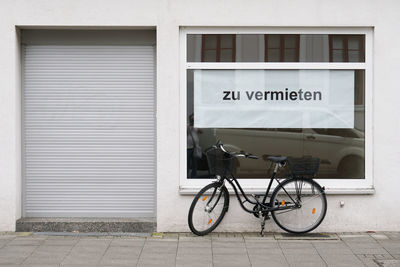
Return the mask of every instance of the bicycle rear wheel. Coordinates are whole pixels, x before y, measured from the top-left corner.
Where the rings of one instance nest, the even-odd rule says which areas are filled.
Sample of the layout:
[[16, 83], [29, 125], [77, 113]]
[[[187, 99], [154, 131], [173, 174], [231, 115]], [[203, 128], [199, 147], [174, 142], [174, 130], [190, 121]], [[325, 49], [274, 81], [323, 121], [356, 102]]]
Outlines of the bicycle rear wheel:
[[274, 208], [278, 207], [282, 210], [276, 210], [271, 212], [273, 219], [279, 227], [288, 232], [297, 234], [306, 233], [313, 230], [321, 224], [325, 216], [327, 208], [326, 194], [319, 184], [311, 179], [306, 179], [294, 178], [292, 179], [287, 179], [277, 186], [271, 197], [271, 203]]
[[205, 235], [213, 231], [219, 224], [222, 220], [229, 206], [229, 195], [228, 191], [225, 186], [221, 187], [221, 183], [216, 182], [206, 186], [198, 192], [193, 201], [190, 208], [188, 216], [188, 223], [191, 231], [195, 234], [200, 236]]

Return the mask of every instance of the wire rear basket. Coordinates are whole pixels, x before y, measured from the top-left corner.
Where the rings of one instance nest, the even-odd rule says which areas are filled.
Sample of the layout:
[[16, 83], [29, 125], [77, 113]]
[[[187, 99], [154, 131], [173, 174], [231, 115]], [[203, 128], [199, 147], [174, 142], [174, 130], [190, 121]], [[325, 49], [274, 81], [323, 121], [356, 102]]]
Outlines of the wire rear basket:
[[312, 157], [310, 156], [306, 156], [302, 158], [298, 158], [288, 157], [287, 160], [288, 165], [291, 175], [294, 177], [315, 177], [318, 171], [320, 162], [319, 158]]
[[234, 164], [234, 158], [230, 154], [226, 153], [219, 149], [214, 147], [212, 147], [205, 151], [207, 158], [209, 169], [211, 175], [218, 175], [222, 177], [230, 175], [232, 172]]

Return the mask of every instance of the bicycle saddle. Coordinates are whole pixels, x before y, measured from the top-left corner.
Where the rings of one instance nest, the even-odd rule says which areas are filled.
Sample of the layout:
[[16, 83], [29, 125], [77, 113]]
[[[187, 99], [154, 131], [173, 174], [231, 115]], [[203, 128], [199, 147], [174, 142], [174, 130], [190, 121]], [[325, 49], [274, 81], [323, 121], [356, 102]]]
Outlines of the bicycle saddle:
[[285, 156], [268, 156], [267, 159], [273, 162], [278, 163], [284, 163], [287, 159], [287, 157]]

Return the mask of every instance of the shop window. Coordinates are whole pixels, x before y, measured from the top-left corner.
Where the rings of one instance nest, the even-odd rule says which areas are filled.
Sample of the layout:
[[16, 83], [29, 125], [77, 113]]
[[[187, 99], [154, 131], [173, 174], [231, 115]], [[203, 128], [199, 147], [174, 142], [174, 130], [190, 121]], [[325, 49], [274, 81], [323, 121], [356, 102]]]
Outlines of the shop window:
[[291, 34], [292, 35], [278, 34], [264, 34], [265, 44], [265, 62], [299, 62], [299, 46], [300, 36]]
[[[367, 63], [366, 47], [371, 48], [371, 32], [366, 30], [356, 34], [343, 33], [336, 29], [332, 34], [311, 30], [304, 32], [289, 29], [278, 32], [268, 33], [258, 29], [248, 34], [234, 31], [206, 34], [198, 30], [184, 32], [186, 46], [185, 62], [182, 68], [184, 78], [182, 88], [185, 96], [183, 110], [187, 109], [182, 120], [185, 129], [196, 128], [198, 143], [204, 150], [220, 139], [229, 150], [249, 152], [259, 156], [259, 160], [238, 159], [234, 172], [237, 177], [245, 179], [244, 184], [252, 188], [263, 185], [262, 179], [268, 176], [268, 162], [264, 161], [266, 155], [281, 155], [297, 157], [312, 155], [321, 158], [321, 165], [317, 178], [325, 179], [324, 184], [337, 188], [371, 185], [371, 158], [366, 145], [370, 137], [370, 118], [366, 117], [366, 106], [371, 104], [371, 98], [367, 96], [371, 86], [371, 55]], [[182, 172], [181, 187], [201, 184], [201, 180], [210, 178], [205, 155], [195, 163], [188, 161], [190, 154], [182, 153], [186, 167]], [[332, 111], [323, 106], [312, 106], [316, 101], [325, 101], [327, 106], [333, 106]], [[221, 47], [231, 51], [225, 58], [221, 58]], [[183, 146], [188, 151], [189, 140]], [[222, 39], [231, 45], [222, 45]]]
[[202, 35], [202, 39], [201, 60], [203, 62], [235, 62], [236, 50], [236, 36], [233, 34], [228, 35], [216, 34], [209, 34], [207, 35]]

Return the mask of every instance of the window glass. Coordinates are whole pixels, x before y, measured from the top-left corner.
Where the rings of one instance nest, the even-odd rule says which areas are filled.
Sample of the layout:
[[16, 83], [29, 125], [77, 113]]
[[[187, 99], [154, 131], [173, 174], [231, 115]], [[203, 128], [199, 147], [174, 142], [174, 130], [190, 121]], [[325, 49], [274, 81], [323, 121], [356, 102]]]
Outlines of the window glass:
[[221, 52], [220, 61], [223, 62], [231, 62], [232, 60], [232, 50], [230, 49], [222, 49]]
[[204, 48], [207, 49], [216, 49], [217, 43], [217, 36], [215, 35], [203, 35], [204, 43]]
[[[340, 35], [318, 34], [239, 34], [235, 35], [229, 34], [189, 34], [187, 37], [187, 58], [188, 62], [286, 62], [364, 62], [365, 56], [364, 46], [365, 39], [365, 35]], [[222, 50], [230, 48], [229, 52]], [[230, 52], [231, 56], [227, 56]]]
[[217, 55], [216, 50], [207, 50], [205, 51], [204, 52], [204, 60], [202, 61], [207, 62], [215, 62], [215, 59]]
[[286, 62], [295, 62], [297, 57], [297, 55], [296, 50], [290, 49], [285, 49], [284, 60]]
[[[187, 170], [188, 178], [193, 179], [209, 178], [207, 160], [204, 153], [202, 159], [194, 159], [193, 154], [193, 140], [198, 141], [198, 145], [205, 151], [209, 147], [215, 144], [217, 140], [222, 140], [228, 150], [235, 151], [245, 151], [257, 155], [261, 159], [255, 160], [241, 158], [235, 161], [234, 174], [239, 178], [264, 178], [270, 175], [270, 163], [265, 160], [268, 155], [280, 155], [298, 157], [309, 155], [318, 157], [322, 160], [317, 178], [365, 179], [364, 167], [365, 139], [364, 134], [365, 108], [364, 104], [365, 86], [365, 75], [364, 70], [354, 70], [354, 127], [345, 129], [335, 128], [205, 128], [197, 129], [193, 127], [196, 116], [194, 112], [194, 70], [187, 70], [187, 111], [186, 111], [188, 139], [187, 152]], [[234, 73], [233, 75], [230, 79], [235, 79]]]
[[279, 62], [280, 60], [280, 49], [269, 49], [267, 50], [268, 54], [268, 58], [267, 61], [270, 62]]

